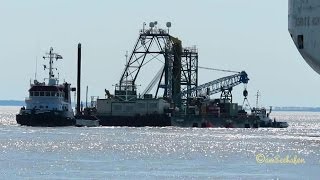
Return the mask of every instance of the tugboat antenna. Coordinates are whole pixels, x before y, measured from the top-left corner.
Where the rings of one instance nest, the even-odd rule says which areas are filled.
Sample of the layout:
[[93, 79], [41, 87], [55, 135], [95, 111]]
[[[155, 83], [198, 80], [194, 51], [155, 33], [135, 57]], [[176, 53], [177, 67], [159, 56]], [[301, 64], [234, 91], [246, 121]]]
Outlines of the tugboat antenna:
[[86, 86], [86, 108], [88, 108], [88, 86]]
[[36, 59], [35, 72], [35, 81], [37, 78], [37, 61], [38, 59], [36, 55]]

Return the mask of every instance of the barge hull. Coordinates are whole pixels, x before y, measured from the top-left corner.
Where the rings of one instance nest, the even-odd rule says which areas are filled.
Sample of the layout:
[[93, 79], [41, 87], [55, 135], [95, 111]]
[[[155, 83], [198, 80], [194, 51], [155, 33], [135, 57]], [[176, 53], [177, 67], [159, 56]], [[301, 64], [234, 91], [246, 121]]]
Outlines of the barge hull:
[[165, 115], [145, 115], [143, 116], [97, 116], [97, 117], [100, 121], [100, 125], [103, 126], [119, 126], [138, 127], [143, 127], [147, 126], [156, 127], [160, 127], [171, 126], [171, 118]]
[[270, 128], [281, 128], [278, 121], [277, 123], [271, 122], [266, 123], [262, 121], [257, 118], [240, 117], [236, 118], [232, 118], [210, 117], [194, 116], [190, 115], [192, 116], [176, 116], [172, 117], [172, 121], [171, 122], [172, 126], [183, 127], [204, 127], [225, 128], [257, 128], [261, 127]]

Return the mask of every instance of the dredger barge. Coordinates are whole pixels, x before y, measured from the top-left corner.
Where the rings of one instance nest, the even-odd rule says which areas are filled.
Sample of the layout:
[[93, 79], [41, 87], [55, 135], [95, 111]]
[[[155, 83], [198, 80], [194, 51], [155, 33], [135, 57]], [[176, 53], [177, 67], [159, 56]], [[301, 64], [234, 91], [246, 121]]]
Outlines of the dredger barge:
[[[168, 126], [191, 127], [221, 127], [250, 128], [267, 127], [284, 128], [289, 125], [285, 122], [278, 122], [269, 118], [270, 112], [263, 108], [252, 108], [249, 114], [244, 109], [244, 104], [240, 105], [232, 101], [232, 89], [236, 86], [242, 84], [246, 85], [250, 79], [245, 71], [238, 72], [232, 71], [226, 71], [234, 74], [217, 79], [201, 85], [198, 84], [198, 69], [204, 69], [219, 70], [210, 68], [198, 66], [198, 51], [196, 47], [182, 47], [182, 42], [177, 38], [170, 35], [169, 30], [171, 26], [170, 22], [166, 23], [167, 29], [158, 28], [157, 22], [151, 22], [148, 28], [144, 28], [140, 31], [139, 36], [132, 52], [127, 58], [125, 68], [121, 76], [119, 83], [115, 85], [115, 90], [113, 95], [109, 90], [105, 90], [105, 98], [97, 98], [93, 103], [93, 107], [88, 107], [81, 111], [79, 106], [80, 102], [78, 100], [77, 113], [88, 117], [94, 117], [99, 120], [100, 125], [105, 126], [132, 126], [136, 127], [147, 126]], [[140, 76], [141, 72], [145, 69], [154, 72], [156, 71], [155, 75], [142, 93], [137, 94], [137, 81], [145, 82], [145, 78], [151, 74]], [[244, 102], [247, 100], [248, 92], [245, 88], [243, 92], [244, 98]], [[220, 93], [220, 98], [212, 99], [209, 96]], [[158, 64], [152, 66], [146, 67], [153, 62], [158, 62]]]

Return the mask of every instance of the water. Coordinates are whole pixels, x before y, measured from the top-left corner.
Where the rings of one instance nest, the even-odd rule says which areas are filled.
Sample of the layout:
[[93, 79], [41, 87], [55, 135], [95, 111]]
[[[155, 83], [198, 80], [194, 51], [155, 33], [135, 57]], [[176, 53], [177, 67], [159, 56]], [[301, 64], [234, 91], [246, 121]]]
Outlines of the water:
[[[0, 107], [0, 173], [1, 179], [18, 179], [22, 178], [33, 179], [320, 179], [320, 113], [302, 112], [273, 112], [272, 116], [279, 120], [289, 121], [290, 128], [285, 129], [203, 129], [170, 127], [166, 128], [132, 128], [108, 127], [86, 128], [70, 127], [54, 128], [22, 127], [16, 124], [15, 117], [18, 107]], [[295, 156], [304, 162], [293, 164], [288, 162], [280, 163], [269, 159], [274, 158], [287, 158], [291, 159]], [[261, 163], [257, 162], [256, 156], [262, 154], [270, 161]]]

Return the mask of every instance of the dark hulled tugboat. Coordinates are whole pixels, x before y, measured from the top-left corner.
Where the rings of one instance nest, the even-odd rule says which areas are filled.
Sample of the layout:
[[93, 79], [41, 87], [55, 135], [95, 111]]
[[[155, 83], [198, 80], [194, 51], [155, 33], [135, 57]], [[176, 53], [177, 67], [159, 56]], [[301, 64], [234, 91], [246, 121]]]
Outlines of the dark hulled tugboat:
[[49, 60], [49, 67], [45, 66], [44, 65], [44, 69], [49, 69], [49, 75], [48, 82], [40, 82], [34, 79], [34, 83], [30, 85], [29, 93], [29, 97], [25, 99], [26, 107], [21, 107], [19, 114], [16, 115], [16, 119], [17, 123], [21, 125], [34, 126], [68, 126], [75, 125], [75, 120], [73, 110], [71, 104], [71, 98], [70, 93], [71, 89], [70, 84], [66, 82], [62, 84], [59, 84], [59, 79], [54, 75], [53, 70], [57, 70], [53, 66], [54, 60], [62, 59], [62, 56], [56, 53], [53, 53], [53, 48], [50, 48], [50, 51], [43, 57], [45, 60]]

